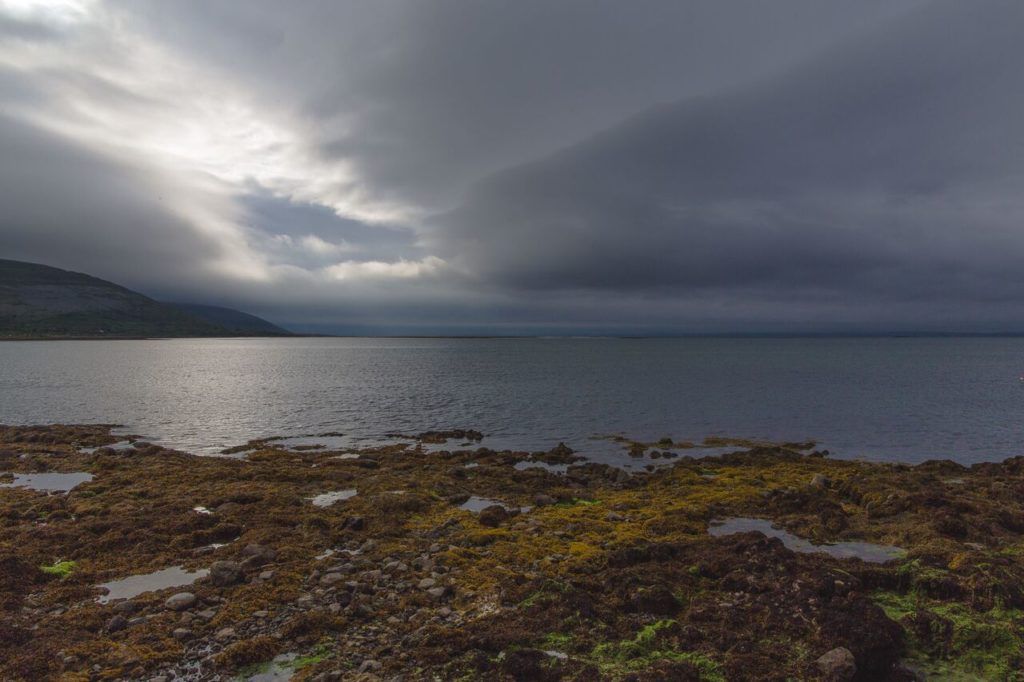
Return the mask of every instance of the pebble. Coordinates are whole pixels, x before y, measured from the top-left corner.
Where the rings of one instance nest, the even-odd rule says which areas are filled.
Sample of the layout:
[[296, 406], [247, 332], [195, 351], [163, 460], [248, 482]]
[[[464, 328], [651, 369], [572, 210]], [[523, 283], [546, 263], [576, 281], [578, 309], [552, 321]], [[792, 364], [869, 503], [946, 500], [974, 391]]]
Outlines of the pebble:
[[229, 627], [225, 627], [218, 631], [215, 636], [217, 640], [222, 641], [228, 640], [233, 638], [236, 636], [236, 632], [234, 628]]
[[812, 477], [810, 482], [810, 486], [818, 488], [828, 488], [831, 482], [829, 478], [820, 473], [815, 473]]
[[128, 625], [127, 619], [121, 615], [116, 615], [108, 621], [106, 628], [107, 632], [113, 633], [125, 629]]
[[363, 661], [359, 667], [357, 672], [361, 674], [371, 672], [376, 672], [382, 669], [382, 664], [375, 660], [370, 659]]
[[330, 586], [345, 580], [345, 576], [341, 573], [334, 572], [323, 575], [318, 582], [324, 586]]
[[172, 636], [176, 639], [180, 641], [184, 641], [192, 638], [193, 636], [192, 631], [186, 628], [177, 628], [172, 631]]
[[432, 578], [423, 578], [418, 584], [419, 588], [424, 590], [432, 588], [436, 586], [436, 580]]

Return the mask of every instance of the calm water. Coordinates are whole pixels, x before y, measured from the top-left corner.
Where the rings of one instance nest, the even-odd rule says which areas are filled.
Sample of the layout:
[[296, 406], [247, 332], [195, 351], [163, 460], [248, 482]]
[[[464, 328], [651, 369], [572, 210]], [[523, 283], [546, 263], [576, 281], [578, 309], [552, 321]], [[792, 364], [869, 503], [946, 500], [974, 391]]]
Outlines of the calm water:
[[644, 438], [701, 439], [712, 434], [771, 439], [816, 439], [840, 456], [913, 461], [944, 456], [967, 462], [1024, 454], [1024, 339], [674, 339], [652, 340], [588, 339], [474, 340], [434, 339], [219, 339], [85, 342], [0, 342], [0, 423], [116, 422], [155, 441], [206, 454], [259, 436], [338, 432], [367, 436], [441, 428], [476, 428], [491, 436], [484, 444], [530, 448], [549, 447], [560, 440], [586, 450], [591, 435], [621, 432]]

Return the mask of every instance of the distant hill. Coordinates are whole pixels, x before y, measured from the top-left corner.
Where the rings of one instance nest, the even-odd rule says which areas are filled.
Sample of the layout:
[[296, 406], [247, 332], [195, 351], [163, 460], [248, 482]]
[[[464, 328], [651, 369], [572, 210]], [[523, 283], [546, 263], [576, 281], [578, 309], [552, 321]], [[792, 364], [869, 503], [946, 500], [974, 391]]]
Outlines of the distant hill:
[[290, 332], [266, 320], [244, 312], [229, 308], [205, 305], [184, 303], [170, 303], [175, 307], [209, 323], [225, 328], [237, 334], [266, 335], [292, 335]]
[[229, 309], [196, 306], [194, 310], [160, 302], [105, 280], [44, 265], [0, 259], [0, 338], [114, 338], [137, 337], [199, 337], [257, 335], [288, 335], [287, 331], [257, 317]]

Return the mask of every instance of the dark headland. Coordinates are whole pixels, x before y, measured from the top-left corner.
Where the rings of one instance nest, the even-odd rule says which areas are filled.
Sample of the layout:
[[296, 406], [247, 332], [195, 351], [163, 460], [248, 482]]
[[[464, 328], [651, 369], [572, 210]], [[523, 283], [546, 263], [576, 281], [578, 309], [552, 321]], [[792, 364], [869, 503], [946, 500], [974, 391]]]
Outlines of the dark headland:
[[240, 311], [212, 306], [160, 302], [119, 285], [88, 275], [39, 264], [0, 259], [0, 339], [119, 338], [257, 336], [291, 336], [291, 332], [260, 318]]

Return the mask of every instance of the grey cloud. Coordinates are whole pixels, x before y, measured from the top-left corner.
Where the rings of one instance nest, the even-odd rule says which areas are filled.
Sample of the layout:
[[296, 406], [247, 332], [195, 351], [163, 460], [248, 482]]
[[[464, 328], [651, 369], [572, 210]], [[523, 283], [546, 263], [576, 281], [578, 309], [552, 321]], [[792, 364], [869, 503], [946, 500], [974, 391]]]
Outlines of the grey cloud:
[[239, 78], [252, 81], [275, 105], [285, 100], [320, 123], [320, 150], [324, 157], [354, 159], [372, 192], [439, 209], [453, 203], [467, 184], [485, 174], [535, 157], [580, 139], [654, 103], [718, 90], [747, 82], [809, 56], [842, 37], [866, 30], [920, 2], [916, 0], [873, 0], [854, 3], [813, 0], [648, 2], [627, 8], [614, 2], [524, 0], [519, 2], [402, 2], [286, 4], [271, 2], [194, 2], [125, 2], [123, 6], [157, 37], [214, 61]]
[[[523, 289], [646, 291], [666, 296], [695, 295], [721, 289], [736, 297], [786, 298], [801, 290], [842, 308], [849, 299], [899, 303], [943, 298], [945, 319], [974, 317], [960, 307], [966, 302], [999, 301], [1024, 293], [1024, 278], [1017, 267], [1024, 245], [1019, 226], [1024, 213], [1015, 198], [1024, 190], [1024, 157], [1019, 142], [1024, 132], [1024, 61], [1016, 30], [1024, 18], [1024, 6], [1008, 1], [978, 3], [947, 3], [919, 12], [887, 30], [831, 52], [784, 75], [731, 93], [688, 99], [644, 113], [558, 154], [496, 175], [478, 186], [464, 206], [436, 219], [449, 228], [438, 234], [488, 281]], [[776, 316], [786, 305], [782, 300], [770, 305]]]
[[[280, 250], [278, 263], [315, 268], [337, 263], [341, 256], [345, 259], [391, 261], [398, 259], [418, 260], [427, 255], [417, 243], [417, 236], [410, 228], [401, 226], [371, 225], [355, 220], [340, 217], [330, 209], [312, 204], [295, 202], [274, 196], [255, 188], [252, 192], [239, 200], [246, 213], [246, 223], [262, 243], [264, 249], [273, 256], [275, 251]], [[303, 239], [315, 239], [324, 245], [338, 245], [337, 251], [325, 250], [319, 253], [314, 247], [297, 250], [293, 248], [277, 249], [285, 238], [287, 245], [301, 244]]]
[[[123, 62], [99, 40], [75, 42], [73, 31], [1, 18], [0, 37], [20, 44], [66, 44], [70, 59], [41, 74], [0, 69], [0, 178], [0, 253], [109, 277], [153, 295], [238, 306], [281, 322], [324, 331], [674, 331], [942, 328], [984, 328], [1024, 323], [1015, 306], [1024, 289], [1019, 270], [1024, 169], [1024, 52], [1016, 35], [1024, 10], [1015, 0], [941, 1], [703, 0], [632, 3], [579, 1], [281, 2], [270, 0], [112, 0], [100, 6], [127, 50], [148, 44], [245, 96], [242, 110], [288, 124], [283, 143], [305, 144], [328, 179], [334, 166], [351, 168], [365, 195], [411, 208], [413, 217], [404, 224], [371, 225], [260, 184], [206, 182], [206, 167], [185, 168], [170, 182], [142, 151], [113, 158], [81, 141], [45, 132], [33, 117], [73, 107], [85, 94], [109, 103], [134, 121], [188, 116], [187, 103], [84, 67]], [[177, 209], [199, 199], [194, 186], [213, 187], [212, 196], [269, 275], [248, 279], [218, 268], [231, 249]], [[455, 266], [427, 277], [351, 279], [325, 277], [326, 268], [340, 261], [392, 263], [435, 256]]]

